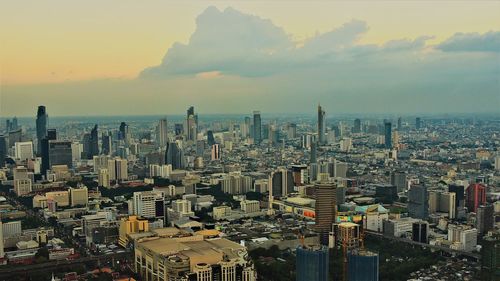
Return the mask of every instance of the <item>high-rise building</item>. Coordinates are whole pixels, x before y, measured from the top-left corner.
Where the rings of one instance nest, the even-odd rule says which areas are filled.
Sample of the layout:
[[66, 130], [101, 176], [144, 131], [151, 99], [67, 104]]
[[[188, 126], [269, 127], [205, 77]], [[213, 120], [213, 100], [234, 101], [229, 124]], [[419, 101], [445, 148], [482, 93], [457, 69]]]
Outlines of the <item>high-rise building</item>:
[[320, 145], [322, 145], [326, 144], [325, 133], [325, 112], [322, 108], [321, 105], [318, 105], [318, 109], [317, 126], [318, 140]]
[[296, 252], [296, 281], [327, 281], [329, 277], [329, 256], [328, 247], [319, 245], [305, 246], [306, 245], [297, 247]]
[[429, 226], [428, 222], [424, 221], [416, 221], [418, 222], [413, 222], [412, 227], [412, 240], [416, 242], [423, 243], [428, 243], [429, 231]]
[[129, 242], [129, 235], [131, 234], [149, 231], [149, 227], [148, 220], [138, 218], [137, 216], [130, 216], [127, 218], [121, 218], [120, 222], [119, 233], [119, 245], [125, 248]]
[[151, 219], [158, 219], [165, 220], [165, 203], [164, 196], [163, 192], [157, 191], [143, 191], [141, 192], [134, 192], [132, 200], [132, 208], [129, 212], [130, 214], [137, 215], [144, 218]]
[[277, 198], [284, 197], [288, 195], [289, 193], [293, 192], [294, 183], [291, 171], [283, 167], [282, 167], [271, 173], [269, 180], [269, 184], [270, 196]]
[[391, 122], [386, 121], [384, 124], [384, 130], [385, 144], [385, 148], [387, 149], [391, 149], [392, 147], [392, 126]]
[[166, 147], [166, 146], [168, 142], [168, 138], [167, 119], [165, 118], [163, 118], [159, 120], [157, 127], [156, 138], [157, 136], [157, 145], [161, 147]]
[[[110, 174], [108, 169], [107, 168], [105, 169], [100, 169], [98, 175], [98, 186], [103, 187], [110, 187]], [[114, 160], [108, 160], [110, 161], [114, 163], [115, 163]]]
[[185, 167], [185, 163], [184, 156], [182, 148], [180, 148], [176, 142], [169, 142], [166, 149], [165, 154], [165, 163], [168, 164], [172, 165], [172, 169], [176, 170], [177, 169], [184, 169]]
[[0, 258], [3, 258], [5, 254], [4, 251], [4, 245], [3, 228], [3, 224], [1, 220], [0, 221]]
[[354, 133], [361, 133], [361, 120], [359, 119], [355, 119], [354, 121], [354, 125], [352, 131]]
[[492, 204], [487, 204], [489, 205], [482, 205], [477, 208], [476, 217], [476, 227], [478, 231], [479, 234], [483, 235], [494, 228], [494, 208]]
[[315, 185], [316, 202], [315, 205], [315, 214], [316, 218], [315, 227], [320, 236], [320, 243], [323, 245], [329, 245], [329, 235], [332, 225], [335, 221], [336, 215], [336, 186], [332, 183], [319, 183]]
[[447, 213], [450, 219], [454, 219], [457, 217], [456, 213], [457, 209], [455, 203], [456, 205], [456, 194], [453, 192], [431, 191], [429, 193], [429, 213], [433, 214], [439, 212], [443, 213]]
[[360, 250], [362, 251], [354, 251], [348, 254], [348, 280], [379, 281], [379, 258], [378, 254], [368, 251]]
[[31, 192], [32, 190], [32, 181], [29, 175], [28, 169], [27, 168], [22, 166], [18, 166], [13, 170], [14, 192], [15, 192], [17, 196], [22, 196], [27, 194]]
[[83, 186], [84, 187], [72, 188], [69, 189], [70, 205], [74, 207], [75, 206], [86, 206], [88, 203], [88, 191], [87, 187]]
[[397, 129], [398, 131], [402, 131], [402, 119], [400, 116], [397, 120]]
[[45, 176], [48, 169], [49, 171], [50, 167], [49, 142], [51, 141], [55, 141], [57, 138], [57, 133], [55, 129], [49, 129], [48, 128], [46, 137], [42, 140], [41, 154], [42, 160], [41, 174]]
[[7, 148], [6, 139], [4, 135], [0, 135], [0, 168], [4, 167], [5, 163], [5, 159], [7, 155]]
[[469, 212], [476, 212], [479, 206], [484, 205], [486, 202], [486, 187], [482, 184], [478, 183], [474, 183], [474, 184], [469, 185], [466, 190], [466, 206]]
[[310, 146], [310, 163], [317, 163], [317, 144], [316, 142], [312, 142]]
[[[55, 165], [65, 165], [68, 167], [72, 167], [73, 160], [72, 149], [72, 141], [66, 141], [50, 140], [48, 144], [49, 148], [48, 150], [49, 160], [49, 168]], [[42, 166], [43, 164], [43, 157], [42, 159]]]
[[448, 190], [451, 194], [451, 192], [455, 193], [455, 205], [456, 209], [455, 213], [457, 217], [461, 217], [465, 215], [465, 190], [464, 186], [452, 184], [448, 186]]
[[489, 280], [491, 281], [498, 280], [498, 276], [500, 276], [500, 237], [496, 236], [487, 236], [483, 238], [481, 250], [481, 275], [485, 277], [483, 280]]
[[47, 125], [48, 117], [45, 106], [38, 106], [37, 114], [36, 119], [36, 126], [37, 146], [37, 154], [41, 156], [42, 147], [41, 149], [42, 144], [42, 140], [46, 137], [47, 133]]
[[409, 216], [413, 218], [424, 219], [428, 218], [428, 208], [429, 202], [428, 198], [427, 187], [420, 185], [413, 185], [410, 189], [408, 195], [408, 210]]
[[215, 140], [214, 135], [212, 130], [208, 130], [207, 133], [207, 142], [209, 146], [211, 146], [215, 144], [216, 143]]
[[102, 146], [101, 153], [105, 155], [111, 155], [112, 151], [112, 136], [110, 132], [109, 132], [102, 135]]
[[420, 117], [416, 117], [415, 122], [415, 127], [418, 131], [421, 127], [421, 119]]
[[219, 144], [213, 144], [211, 150], [211, 160], [213, 161], [222, 159], [221, 158], [221, 150]]
[[119, 129], [119, 132], [118, 139], [124, 142], [126, 145], [129, 144], [130, 140], [130, 136], [129, 127], [125, 122], [121, 122]]
[[262, 139], [262, 130], [261, 115], [260, 111], [254, 111], [253, 114], [253, 132], [254, 144], [258, 145], [261, 143]]
[[90, 154], [88, 159], [92, 159], [93, 157], [94, 156], [99, 155], [99, 148], [98, 127], [96, 123], [95, 125], [91, 131], [90, 136]]
[[196, 141], [197, 137], [198, 116], [195, 114], [194, 107], [190, 106], [187, 111], [186, 122], [186, 134], [187, 140]]
[[16, 142], [15, 145], [15, 158], [19, 160], [23, 160], [32, 159], [34, 155], [33, 150], [33, 144], [30, 140], [29, 142]]

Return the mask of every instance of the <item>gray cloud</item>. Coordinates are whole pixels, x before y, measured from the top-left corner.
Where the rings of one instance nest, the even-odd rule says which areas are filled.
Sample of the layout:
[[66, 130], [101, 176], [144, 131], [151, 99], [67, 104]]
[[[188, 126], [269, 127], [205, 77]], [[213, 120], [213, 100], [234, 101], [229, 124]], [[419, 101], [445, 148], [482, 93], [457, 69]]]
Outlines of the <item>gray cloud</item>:
[[483, 34], [475, 33], [457, 33], [452, 36], [445, 41], [438, 45], [437, 48], [448, 52], [500, 52], [500, 31], [495, 32], [491, 31]]

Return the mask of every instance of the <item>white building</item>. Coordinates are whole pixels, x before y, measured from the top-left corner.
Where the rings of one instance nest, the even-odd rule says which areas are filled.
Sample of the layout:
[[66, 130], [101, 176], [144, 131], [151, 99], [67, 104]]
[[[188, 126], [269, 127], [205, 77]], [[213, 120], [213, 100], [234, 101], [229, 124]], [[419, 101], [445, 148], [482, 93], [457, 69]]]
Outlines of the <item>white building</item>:
[[33, 144], [30, 140], [29, 142], [16, 142], [15, 145], [15, 158], [20, 160], [24, 160], [33, 158]]
[[164, 218], [164, 196], [163, 192], [159, 191], [143, 191], [141, 192], [134, 192], [132, 200], [131, 209], [129, 207], [129, 214], [138, 216], [150, 219], [153, 218]]
[[249, 213], [255, 213], [260, 211], [260, 205], [259, 201], [255, 200], [244, 200], [240, 202], [241, 210], [243, 212], [248, 214]]

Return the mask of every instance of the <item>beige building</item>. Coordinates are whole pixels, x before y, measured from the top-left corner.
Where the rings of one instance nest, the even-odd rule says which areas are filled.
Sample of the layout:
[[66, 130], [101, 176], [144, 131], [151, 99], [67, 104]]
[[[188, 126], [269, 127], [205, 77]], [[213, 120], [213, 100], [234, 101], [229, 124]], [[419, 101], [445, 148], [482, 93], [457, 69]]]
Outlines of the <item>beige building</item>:
[[224, 281], [242, 280], [240, 281], [256, 281], [256, 274], [254, 268], [248, 261], [248, 254], [245, 247], [239, 244], [223, 238], [206, 239], [201, 235], [195, 236], [188, 236], [173, 238], [158, 238], [158, 237], [140, 240], [135, 243], [135, 271], [146, 281], [188, 280], [207, 281], [217, 280]]
[[149, 227], [148, 220], [142, 219], [140, 219], [136, 216], [130, 216], [127, 218], [123, 218], [120, 220], [119, 235], [119, 243], [122, 247], [126, 247], [129, 241], [129, 235], [131, 234], [149, 231]]
[[84, 206], [88, 204], [88, 191], [87, 187], [81, 187], [79, 188], [71, 188], [69, 189], [70, 201], [71, 206], [76, 206], [80, 205]]
[[69, 196], [69, 192], [67, 191], [51, 191], [53, 192], [49, 192], [45, 193], [45, 198], [46, 196], [47, 200], [52, 200], [56, 202], [57, 202], [57, 206], [62, 207], [68, 206], [70, 205]]
[[259, 201], [255, 200], [244, 200], [240, 202], [241, 210], [243, 212], [248, 214], [249, 213], [253, 213], [260, 212], [260, 205]]
[[231, 215], [231, 207], [227, 206], [217, 206], [219, 207], [214, 207], [212, 213], [213, 213], [212, 216], [214, 220], [221, 220]]

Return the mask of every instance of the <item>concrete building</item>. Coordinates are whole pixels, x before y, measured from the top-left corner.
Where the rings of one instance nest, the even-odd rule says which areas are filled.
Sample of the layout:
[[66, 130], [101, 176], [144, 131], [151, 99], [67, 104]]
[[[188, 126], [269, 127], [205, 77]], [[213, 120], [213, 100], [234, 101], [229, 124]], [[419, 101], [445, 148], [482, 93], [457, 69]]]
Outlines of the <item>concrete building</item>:
[[87, 187], [83, 186], [85, 187], [73, 188], [69, 188], [70, 204], [72, 206], [86, 206], [88, 203], [88, 191]]
[[453, 249], [466, 251], [470, 252], [475, 249], [477, 243], [477, 239], [478, 233], [477, 229], [464, 225], [458, 225], [448, 224], [448, 240], [452, 243], [451, 248]]
[[256, 281], [256, 273], [250, 262], [246, 259], [247, 254], [245, 247], [239, 244], [223, 238], [206, 239], [201, 235], [175, 238], [156, 238], [140, 240], [136, 243], [134, 248], [135, 258], [135, 271], [145, 281], [194, 280], [207, 281], [211, 280], [230, 281], [236, 280], [247, 281]]
[[247, 213], [253, 213], [260, 212], [260, 202], [256, 200], [244, 200], [240, 202], [241, 210], [242, 212]]
[[129, 235], [132, 234], [144, 232], [149, 232], [149, 225], [148, 220], [142, 219], [136, 216], [128, 216], [130, 217], [120, 219], [119, 234], [119, 245], [123, 247], [127, 247], [128, 243], [130, 242]]
[[316, 218], [315, 227], [320, 236], [320, 240], [322, 245], [329, 245], [329, 235], [332, 225], [335, 221], [336, 215], [336, 185], [329, 183], [315, 184], [316, 201], [315, 206], [315, 214]]
[[131, 206], [129, 206], [129, 214], [139, 216], [148, 219], [165, 219], [165, 203], [164, 196], [163, 192], [159, 191], [143, 191], [141, 192], [134, 192], [131, 201]]
[[32, 159], [34, 156], [33, 148], [33, 144], [30, 140], [29, 142], [16, 142], [15, 145], [15, 158], [19, 160], [23, 160]]
[[49, 202], [49, 200], [56, 202], [57, 203], [57, 207], [65, 207], [70, 205], [69, 192], [67, 191], [51, 191], [53, 192], [49, 192], [45, 193], [45, 196]]
[[222, 220], [228, 217], [232, 214], [232, 211], [230, 206], [216, 206], [218, 207], [214, 207], [212, 212], [212, 216], [214, 220]]

